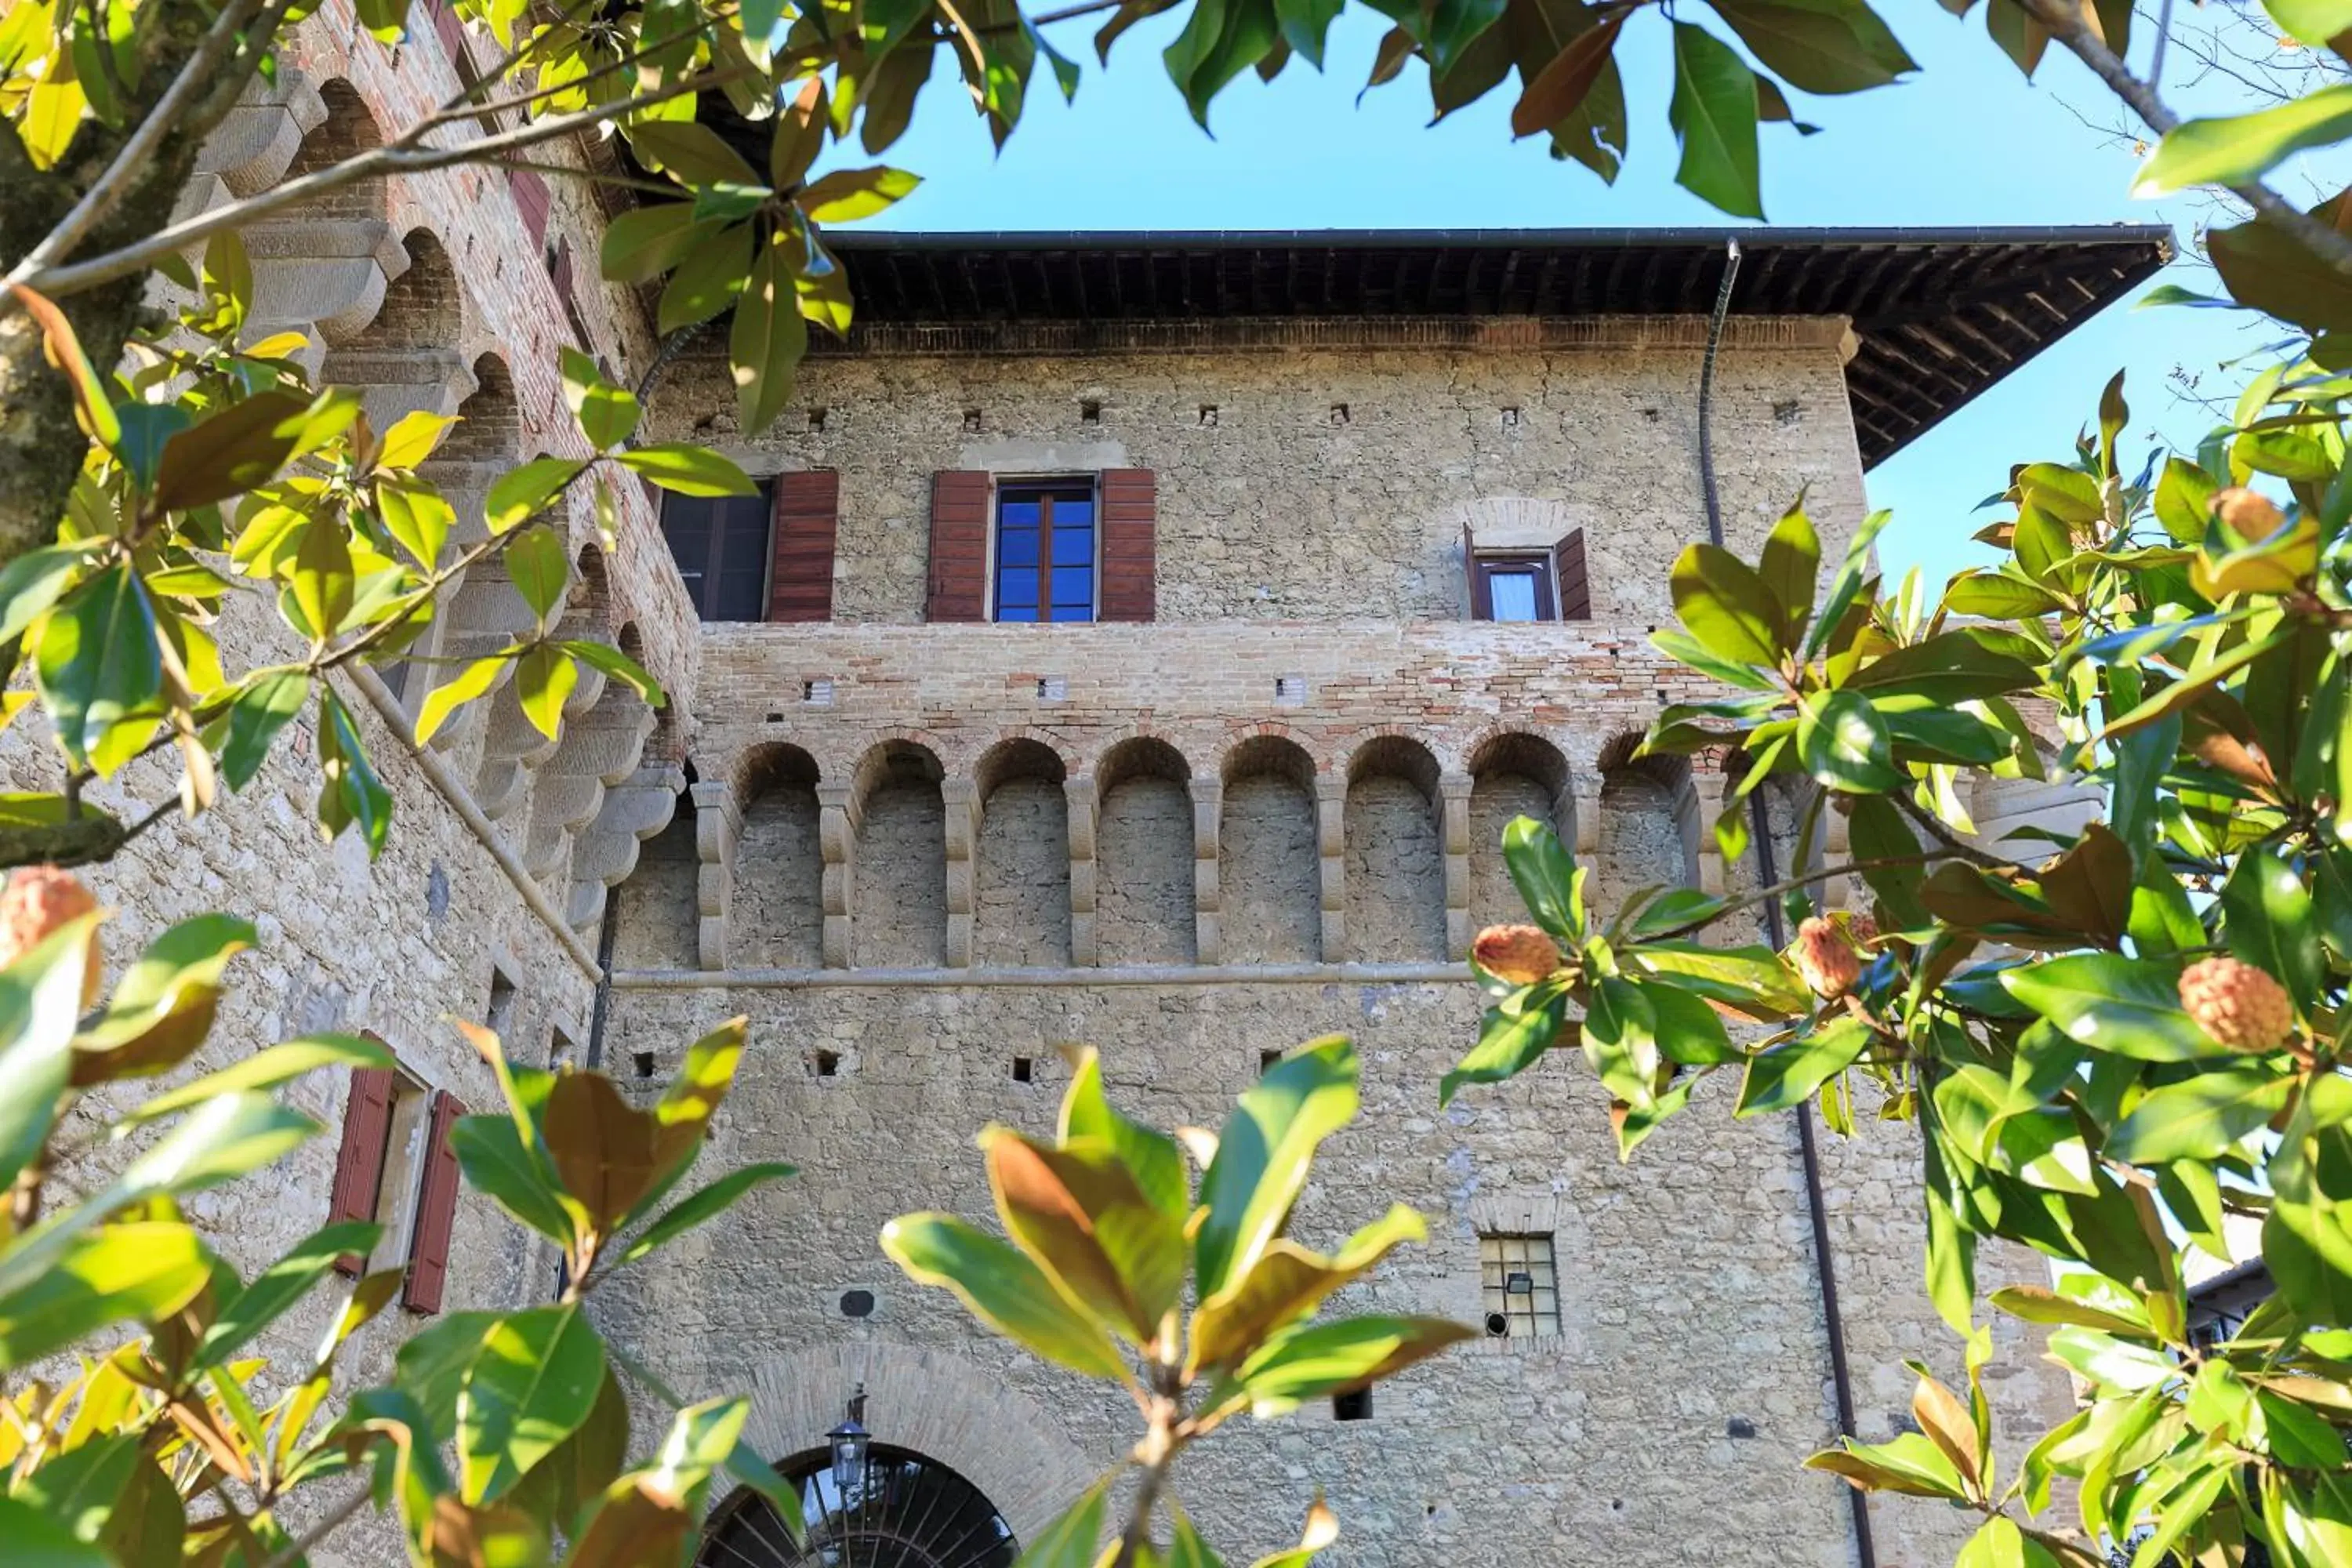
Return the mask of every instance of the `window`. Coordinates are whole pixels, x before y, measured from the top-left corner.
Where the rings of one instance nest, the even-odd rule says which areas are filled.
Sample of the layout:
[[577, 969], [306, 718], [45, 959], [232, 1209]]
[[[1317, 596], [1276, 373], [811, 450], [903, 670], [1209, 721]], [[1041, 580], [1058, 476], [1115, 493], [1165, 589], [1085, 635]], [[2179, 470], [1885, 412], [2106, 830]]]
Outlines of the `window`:
[[466, 1108], [447, 1093], [430, 1093], [414, 1078], [398, 1068], [371, 1068], [352, 1072], [330, 1207], [330, 1222], [367, 1221], [381, 1226], [379, 1239], [369, 1257], [348, 1254], [337, 1260], [337, 1268], [351, 1274], [407, 1267], [402, 1300], [410, 1310], [427, 1314], [439, 1310], [458, 1191], [457, 1169], [447, 1134]]
[[1521, 1340], [1561, 1334], [1553, 1241], [1549, 1234], [1484, 1234], [1479, 1238], [1484, 1312], [1489, 1334]]
[[1097, 542], [1095, 490], [1090, 480], [1002, 483], [997, 491], [992, 618], [1000, 622], [1086, 622], [1095, 620]]
[[1592, 613], [1582, 531], [1574, 530], [1548, 549], [1516, 544], [1499, 548], [1481, 548], [1466, 527], [1463, 538], [1464, 561], [1468, 577], [1473, 619], [1503, 623], [1528, 623], [1591, 620]]
[[1361, 1421], [1370, 1419], [1373, 1414], [1372, 1391], [1368, 1387], [1334, 1395], [1332, 1404], [1334, 1419], [1339, 1421]]
[[662, 529], [683, 581], [701, 619], [707, 622], [755, 622], [766, 619], [771, 533], [775, 480], [761, 479], [755, 495], [704, 498], [666, 494], [662, 509]]
[[484, 1025], [493, 1033], [504, 1037], [513, 1024], [518, 987], [503, 969], [494, 963]]
[[1532, 622], [1554, 620], [1550, 563], [1542, 555], [1520, 556], [1482, 556], [1475, 563], [1490, 613], [1486, 618], [1497, 622]]

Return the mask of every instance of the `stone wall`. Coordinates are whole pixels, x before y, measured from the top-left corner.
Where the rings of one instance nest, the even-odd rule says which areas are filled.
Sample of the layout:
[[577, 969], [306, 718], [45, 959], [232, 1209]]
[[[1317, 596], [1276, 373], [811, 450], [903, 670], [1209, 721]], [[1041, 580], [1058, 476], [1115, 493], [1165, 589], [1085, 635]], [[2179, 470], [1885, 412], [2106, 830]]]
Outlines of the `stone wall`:
[[[707, 357], [683, 363], [654, 418], [666, 438], [709, 439], [756, 473], [832, 467], [843, 476], [834, 614], [842, 622], [921, 621], [932, 473], [959, 468], [1038, 476], [1135, 466], [1154, 471], [1158, 488], [1158, 617], [1164, 621], [1379, 619], [1404, 623], [1468, 615], [1460, 547], [1465, 525], [1486, 545], [1542, 546], [1583, 528], [1597, 617], [1658, 625], [1669, 616], [1665, 570], [1683, 542], [1705, 535], [1695, 425], [1703, 321], [1594, 321], [1586, 349], [1304, 349], [1286, 346], [1276, 322], [1263, 352], [1000, 358], [821, 357], [803, 370], [796, 406], [756, 441], [733, 437], [726, 366]], [[1750, 552], [1801, 489], [1832, 553], [1860, 521], [1864, 502], [1843, 373], [1843, 321], [1748, 321], [1733, 322], [1718, 368], [1714, 435], [1727, 533]]]

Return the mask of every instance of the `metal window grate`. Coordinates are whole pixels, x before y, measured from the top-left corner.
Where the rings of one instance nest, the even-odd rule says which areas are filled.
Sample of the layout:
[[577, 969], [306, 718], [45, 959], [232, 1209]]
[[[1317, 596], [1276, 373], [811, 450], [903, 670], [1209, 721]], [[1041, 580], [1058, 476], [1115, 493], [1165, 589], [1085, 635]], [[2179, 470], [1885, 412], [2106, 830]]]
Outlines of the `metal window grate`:
[[1561, 1330], [1553, 1237], [1549, 1234], [1482, 1234], [1479, 1238], [1483, 1309], [1490, 1322], [1499, 1318], [1505, 1326], [1504, 1338], [1529, 1338], [1560, 1335]]

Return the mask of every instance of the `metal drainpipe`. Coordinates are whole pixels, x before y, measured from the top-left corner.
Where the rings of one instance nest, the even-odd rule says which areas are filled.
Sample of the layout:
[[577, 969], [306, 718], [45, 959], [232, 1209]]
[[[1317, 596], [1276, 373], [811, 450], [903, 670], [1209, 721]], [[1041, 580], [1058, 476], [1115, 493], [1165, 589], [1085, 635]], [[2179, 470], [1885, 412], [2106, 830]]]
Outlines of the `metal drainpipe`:
[[604, 1056], [604, 1042], [612, 989], [613, 962], [616, 944], [619, 889], [609, 889], [600, 924], [596, 958], [598, 973], [593, 1002], [591, 1025], [585, 1054], [585, 1067], [592, 1071], [601, 1067]]
[[[1853, 1389], [1830, 1237], [1827, 1209], [1811, 1101], [1797, 1107], [1800, 1150], [1824, 1313], [1840, 1434], [1851, 1437], [1857, 1432]], [[1727, 316], [1740, 264], [1739, 242], [1727, 239], [1725, 269], [1710, 322], [1702, 369], [1697, 414], [1699, 460], [1710, 542], [1723, 548], [1725, 538], [1713, 457], [1711, 421], [1715, 373], [1721, 335]], [[1751, 845], [1759, 888], [1777, 882], [1766, 797], [1760, 789], [1748, 796]], [[1848, 1488], [1859, 1568], [1876, 1568], [1874, 1540], [1866, 1496], [1859, 1489]], [[1777, 900], [1766, 900], [1763, 910], [1769, 940], [1777, 952], [1788, 942], [1781, 910]]]

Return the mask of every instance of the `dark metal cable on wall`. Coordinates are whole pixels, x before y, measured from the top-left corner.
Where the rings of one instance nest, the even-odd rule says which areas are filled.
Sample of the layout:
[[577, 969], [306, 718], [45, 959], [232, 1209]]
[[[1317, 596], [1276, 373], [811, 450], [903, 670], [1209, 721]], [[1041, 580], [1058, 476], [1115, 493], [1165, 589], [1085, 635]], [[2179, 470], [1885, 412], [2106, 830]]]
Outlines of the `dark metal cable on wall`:
[[[1800, 1150], [1822, 1296], [1839, 1431], [1844, 1436], [1856, 1436], [1855, 1409], [1812, 1109], [1809, 1100], [1797, 1106]], [[1713, 393], [1719, 347], [1742, 260], [1738, 239], [1727, 239], [1724, 268], [1706, 342], [1697, 408], [1698, 459], [1709, 541], [1720, 549], [1726, 542], [1712, 444]], [[1748, 795], [1752, 853], [1759, 889], [1777, 882], [1766, 792], [1760, 787]], [[1865, 1493], [1848, 1488], [1859, 1568], [1876, 1568], [1874, 1540]], [[1768, 900], [1762, 908], [1767, 933], [1775, 952], [1784, 948], [1788, 941], [1780, 903]]]

